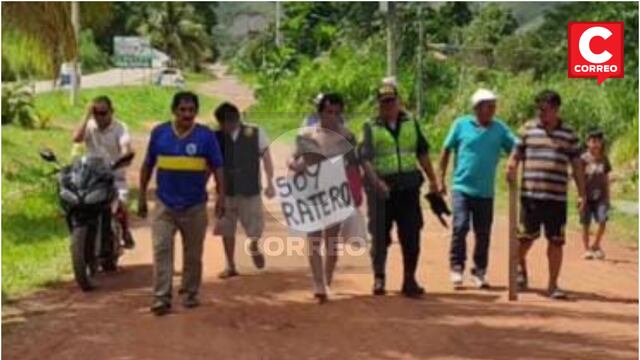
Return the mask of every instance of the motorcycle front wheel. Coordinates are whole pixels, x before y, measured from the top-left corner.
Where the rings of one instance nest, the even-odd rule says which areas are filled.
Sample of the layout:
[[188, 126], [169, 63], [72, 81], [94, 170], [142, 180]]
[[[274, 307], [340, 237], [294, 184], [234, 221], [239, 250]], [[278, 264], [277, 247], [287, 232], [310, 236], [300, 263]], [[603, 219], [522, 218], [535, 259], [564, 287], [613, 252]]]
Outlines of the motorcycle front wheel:
[[96, 287], [96, 282], [95, 277], [97, 270], [94, 259], [93, 250], [95, 231], [90, 231], [89, 226], [81, 226], [73, 229], [71, 237], [71, 243], [70, 247], [72, 260], [72, 265], [75, 279], [80, 288], [84, 291], [90, 291]]

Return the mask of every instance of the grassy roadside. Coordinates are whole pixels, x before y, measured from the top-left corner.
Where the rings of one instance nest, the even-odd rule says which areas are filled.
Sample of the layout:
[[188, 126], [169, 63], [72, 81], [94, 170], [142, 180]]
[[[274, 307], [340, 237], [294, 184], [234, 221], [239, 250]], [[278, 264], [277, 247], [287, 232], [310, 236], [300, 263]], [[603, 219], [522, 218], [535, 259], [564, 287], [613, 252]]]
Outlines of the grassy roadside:
[[[68, 233], [55, 194], [55, 180], [47, 176], [52, 168], [38, 157], [38, 149], [46, 146], [54, 150], [63, 163], [68, 160], [71, 147], [71, 131], [83, 117], [86, 105], [93, 97], [104, 94], [112, 98], [118, 118], [125, 122], [135, 134], [147, 131], [151, 122], [170, 119], [170, 105], [175, 89], [146, 86], [119, 87], [82, 90], [78, 106], [69, 106], [67, 92], [46, 93], [36, 96], [36, 107], [51, 116], [53, 120], [49, 129], [31, 130], [12, 125], [2, 126], [2, 258], [2, 286], [3, 300], [11, 299], [52, 283], [68, 278], [71, 270], [68, 253]], [[210, 121], [205, 114], [209, 114], [219, 101], [209, 96], [200, 96], [203, 121]], [[209, 81], [209, 77], [201, 76], [189, 83], [189, 89], [200, 81]]]

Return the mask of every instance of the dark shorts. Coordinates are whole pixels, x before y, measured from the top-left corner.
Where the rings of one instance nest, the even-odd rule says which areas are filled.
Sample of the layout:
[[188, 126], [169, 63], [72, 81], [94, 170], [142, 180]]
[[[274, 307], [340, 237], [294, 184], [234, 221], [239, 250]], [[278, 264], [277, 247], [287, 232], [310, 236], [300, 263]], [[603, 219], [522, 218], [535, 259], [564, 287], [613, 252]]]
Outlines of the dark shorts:
[[520, 223], [518, 229], [518, 237], [520, 241], [532, 241], [540, 237], [542, 228], [544, 227], [545, 236], [550, 242], [563, 245], [565, 241], [565, 228], [567, 217], [567, 206], [566, 202], [549, 200], [541, 200], [522, 197], [521, 199], [520, 216]]
[[592, 220], [599, 224], [604, 224], [607, 222], [608, 218], [609, 205], [604, 201], [588, 201], [585, 207], [584, 211], [581, 215], [581, 224], [589, 226]]

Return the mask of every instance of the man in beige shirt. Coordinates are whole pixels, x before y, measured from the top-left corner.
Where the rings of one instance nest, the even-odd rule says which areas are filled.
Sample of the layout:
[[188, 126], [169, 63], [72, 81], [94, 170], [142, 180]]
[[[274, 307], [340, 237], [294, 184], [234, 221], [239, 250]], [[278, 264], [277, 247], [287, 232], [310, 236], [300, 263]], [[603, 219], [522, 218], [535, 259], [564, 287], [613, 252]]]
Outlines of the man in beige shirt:
[[[84, 143], [88, 155], [102, 158], [109, 164], [114, 162], [119, 158], [133, 152], [131, 144], [131, 138], [126, 125], [113, 117], [113, 107], [110, 99], [106, 96], [99, 96], [92, 100], [87, 110], [83, 123], [75, 132], [73, 138], [74, 143], [79, 144]], [[118, 191], [119, 208], [117, 214], [123, 228], [123, 239], [125, 248], [134, 248], [134, 242], [128, 226], [128, 215], [126, 205], [128, 197], [128, 186], [126, 180], [126, 171], [124, 167], [115, 171], [115, 184]]]

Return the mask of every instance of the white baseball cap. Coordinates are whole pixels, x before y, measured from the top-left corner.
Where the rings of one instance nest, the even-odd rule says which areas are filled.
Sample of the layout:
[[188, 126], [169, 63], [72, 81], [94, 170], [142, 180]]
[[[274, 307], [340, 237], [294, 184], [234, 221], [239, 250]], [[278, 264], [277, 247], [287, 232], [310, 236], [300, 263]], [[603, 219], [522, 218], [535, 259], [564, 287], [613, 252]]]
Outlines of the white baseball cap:
[[480, 88], [482, 89], [479, 89], [472, 95], [471, 100], [472, 107], [474, 108], [480, 103], [484, 101], [496, 101], [497, 99], [497, 95], [493, 92], [489, 90]]

